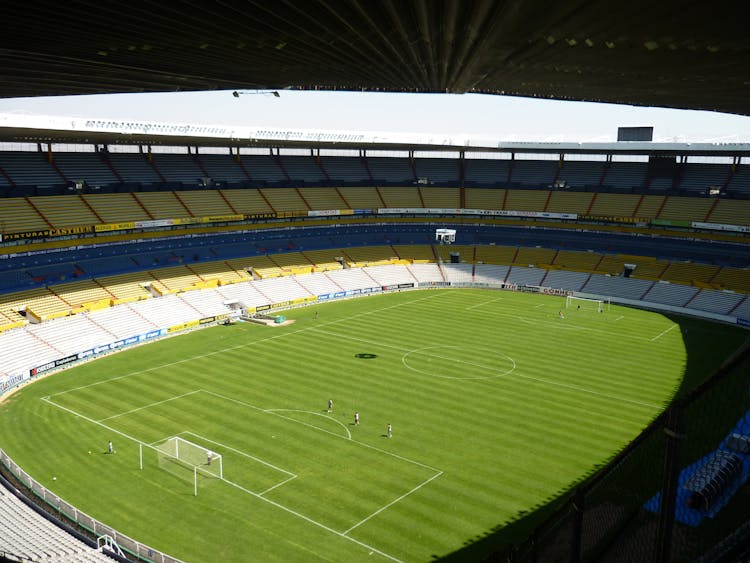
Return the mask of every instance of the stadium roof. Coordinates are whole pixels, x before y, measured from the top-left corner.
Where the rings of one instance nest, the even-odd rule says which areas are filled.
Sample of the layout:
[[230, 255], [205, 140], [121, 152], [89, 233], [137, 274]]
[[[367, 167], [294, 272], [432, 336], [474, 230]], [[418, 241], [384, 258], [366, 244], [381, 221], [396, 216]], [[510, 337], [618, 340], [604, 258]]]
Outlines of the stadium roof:
[[710, 110], [750, 115], [750, 41], [743, 10], [718, 13], [703, 2], [638, 0], [609, 2], [528, 0], [295, 0], [228, 2], [106, 2], [39, 0], [7, 3], [3, 8], [4, 31], [0, 51], [0, 97], [256, 88], [431, 92], [474, 92]]

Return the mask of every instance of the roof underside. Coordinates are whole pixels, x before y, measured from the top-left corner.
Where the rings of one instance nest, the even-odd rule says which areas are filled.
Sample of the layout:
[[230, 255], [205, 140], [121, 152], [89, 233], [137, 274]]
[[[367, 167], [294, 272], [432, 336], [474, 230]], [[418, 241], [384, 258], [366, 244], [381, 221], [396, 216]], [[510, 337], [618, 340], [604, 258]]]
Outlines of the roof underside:
[[37, 0], [29, 3], [13, 2], [3, 6], [4, 31], [0, 51], [0, 97], [253, 88], [436, 92], [475, 92], [708, 110], [750, 115], [750, 48], [744, 12], [716, 14], [703, 2], [642, 1], [616, 2], [525, 0], [292, 0], [229, 2], [110, 2]]

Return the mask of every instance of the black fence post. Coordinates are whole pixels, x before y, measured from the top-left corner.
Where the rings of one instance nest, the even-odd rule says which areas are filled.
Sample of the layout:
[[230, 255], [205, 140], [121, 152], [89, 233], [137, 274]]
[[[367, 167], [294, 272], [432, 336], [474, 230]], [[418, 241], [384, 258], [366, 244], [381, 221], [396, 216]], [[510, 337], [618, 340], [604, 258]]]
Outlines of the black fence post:
[[570, 563], [578, 563], [581, 559], [582, 534], [583, 529], [584, 502], [585, 498], [582, 490], [579, 486], [575, 491], [571, 501], [573, 509], [573, 519], [572, 534], [570, 552]]
[[669, 408], [665, 423], [664, 432], [666, 436], [666, 443], [661, 492], [662, 490], [658, 527], [656, 540], [655, 563], [670, 563], [672, 536], [675, 518], [675, 511], [678, 481], [680, 470], [680, 452], [682, 443], [685, 438], [683, 417], [684, 413], [684, 405], [678, 401]]

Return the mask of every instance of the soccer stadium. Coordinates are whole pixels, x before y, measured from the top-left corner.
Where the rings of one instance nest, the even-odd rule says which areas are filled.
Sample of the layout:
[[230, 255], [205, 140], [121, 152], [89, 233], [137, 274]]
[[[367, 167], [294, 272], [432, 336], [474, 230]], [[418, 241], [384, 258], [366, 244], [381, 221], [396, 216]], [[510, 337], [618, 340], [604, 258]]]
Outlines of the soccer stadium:
[[[13, 562], [374, 561], [573, 561], [736, 562], [750, 559], [750, 143], [654, 142], [651, 127], [622, 127], [612, 142], [474, 142], [469, 138], [432, 137], [129, 119], [47, 118], [0, 114], [0, 559]], [[750, 47], [740, 18], [718, 19], [698, 3], [573, 5], [505, 1], [307, 2], [220, 4], [62, 4], [42, 1], [5, 7], [9, 28], [0, 57], [0, 97], [225, 90], [228, 103], [251, 92], [282, 98], [287, 90], [486, 94], [626, 104], [750, 115]]]

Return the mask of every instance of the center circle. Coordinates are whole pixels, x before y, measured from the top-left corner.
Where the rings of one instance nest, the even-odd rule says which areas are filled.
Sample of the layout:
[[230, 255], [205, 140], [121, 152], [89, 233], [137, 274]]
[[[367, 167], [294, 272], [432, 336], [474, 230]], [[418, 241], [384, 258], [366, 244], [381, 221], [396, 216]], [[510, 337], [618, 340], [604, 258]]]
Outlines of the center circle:
[[516, 363], [510, 356], [490, 349], [453, 345], [438, 345], [416, 349], [405, 353], [402, 357], [402, 363], [408, 369], [428, 376], [447, 379], [475, 380], [496, 378], [511, 374], [516, 369]]

